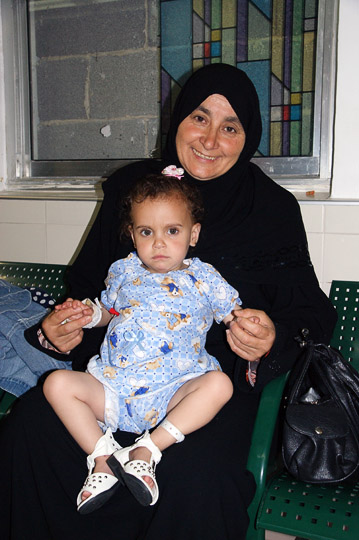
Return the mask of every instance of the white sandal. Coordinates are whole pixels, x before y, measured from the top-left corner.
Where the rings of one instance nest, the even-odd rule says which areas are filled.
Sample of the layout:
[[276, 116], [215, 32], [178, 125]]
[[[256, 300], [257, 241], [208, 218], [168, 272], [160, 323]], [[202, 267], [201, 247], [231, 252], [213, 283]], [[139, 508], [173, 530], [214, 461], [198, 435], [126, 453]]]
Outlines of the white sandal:
[[[121, 479], [137, 500], [143, 506], [153, 505], [158, 501], [159, 491], [155, 475], [155, 467], [161, 461], [162, 454], [158, 447], [154, 444], [147, 430], [141, 437], [137, 438], [133, 445], [122, 449], [115, 452], [107, 459], [107, 463], [117, 478]], [[146, 447], [152, 453], [150, 463], [142, 460], [130, 460], [129, 455], [131, 451], [139, 447]], [[160, 425], [174, 437], [177, 442], [181, 442], [185, 436], [174, 426], [168, 420], [164, 420]], [[150, 477], [153, 482], [153, 488], [144, 480], [144, 476]]]
[[[77, 509], [80, 514], [87, 514], [95, 510], [100, 507], [109, 499], [120, 484], [117, 478], [110, 474], [101, 472], [95, 473], [91, 473], [95, 466], [95, 458], [101, 456], [110, 455], [122, 448], [114, 439], [109, 427], [106, 432], [97, 442], [94, 451], [87, 458], [87, 464], [89, 473], [82, 488], [77, 497]], [[82, 500], [82, 495], [85, 491], [91, 494], [84, 500]]]

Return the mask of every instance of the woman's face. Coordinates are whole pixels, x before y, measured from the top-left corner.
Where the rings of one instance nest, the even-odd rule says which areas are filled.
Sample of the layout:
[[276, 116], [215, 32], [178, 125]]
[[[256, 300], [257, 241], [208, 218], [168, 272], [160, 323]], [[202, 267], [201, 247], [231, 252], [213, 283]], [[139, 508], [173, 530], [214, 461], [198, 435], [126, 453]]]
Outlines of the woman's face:
[[245, 132], [235, 112], [229, 102], [222, 94], [212, 94], [205, 100], [188, 116], [182, 121], [178, 128], [176, 138], [176, 149], [179, 160], [183, 168], [193, 177], [199, 180], [210, 180], [226, 173], [237, 161], [243, 149], [245, 142]]

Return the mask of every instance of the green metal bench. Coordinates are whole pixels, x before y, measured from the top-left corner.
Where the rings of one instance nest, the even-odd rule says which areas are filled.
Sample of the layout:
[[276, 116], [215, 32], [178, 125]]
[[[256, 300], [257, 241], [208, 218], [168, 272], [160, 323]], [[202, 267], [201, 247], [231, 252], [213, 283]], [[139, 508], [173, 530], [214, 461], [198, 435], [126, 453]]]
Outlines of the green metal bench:
[[[64, 282], [67, 266], [63, 265], [51, 264], [28, 263], [8, 262], [0, 262], [0, 279], [3, 279], [14, 285], [21, 287], [30, 287], [34, 286], [45, 290], [56, 300], [66, 293], [66, 289], [65, 282]], [[0, 418], [7, 414], [16, 398], [15, 396], [1, 389], [0, 390]]]
[[[274, 474], [270, 474], [270, 451], [279, 411], [282, 404], [282, 398], [288, 374], [286, 374], [268, 384], [263, 391], [255, 423], [248, 463], [248, 469], [254, 474], [257, 484], [257, 491], [249, 509], [250, 526], [245, 540], [265, 540], [265, 529], [310, 540], [359, 540], [359, 482], [353, 486], [340, 485], [335, 487], [298, 482], [282, 469]], [[359, 371], [359, 330], [358, 326], [359, 290], [359, 282], [347, 281], [333, 281], [330, 293], [330, 298], [338, 313], [338, 321], [330, 345], [340, 350], [344, 357], [351, 362], [354, 367]]]

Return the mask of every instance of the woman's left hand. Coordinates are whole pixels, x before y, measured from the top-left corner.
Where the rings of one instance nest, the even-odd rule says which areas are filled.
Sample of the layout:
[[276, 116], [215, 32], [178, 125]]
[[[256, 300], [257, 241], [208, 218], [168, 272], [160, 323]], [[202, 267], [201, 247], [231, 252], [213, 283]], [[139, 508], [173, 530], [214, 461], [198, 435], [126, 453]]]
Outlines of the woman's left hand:
[[273, 345], [276, 336], [275, 327], [272, 321], [264, 311], [247, 308], [246, 309], [235, 311], [234, 314], [236, 318], [230, 323], [227, 331], [227, 340], [233, 352], [242, 358], [249, 361], [257, 360], [269, 352]]

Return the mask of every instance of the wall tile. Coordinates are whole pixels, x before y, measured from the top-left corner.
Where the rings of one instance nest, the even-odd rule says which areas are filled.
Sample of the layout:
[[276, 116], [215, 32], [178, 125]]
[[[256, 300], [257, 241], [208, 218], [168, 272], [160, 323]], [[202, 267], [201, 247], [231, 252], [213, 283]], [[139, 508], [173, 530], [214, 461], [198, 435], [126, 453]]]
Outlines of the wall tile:
[[307, 233], [312, 232], [318, 233], [319, 232], [323, 232], [324, 209], [322, 205], [318, 205], [302, 204], [300, 206], [304, 224]]
[[296, 540], [296, 537], [287, 535], [280, 533], [272, 531], [265, 531], [265, 540]]
[[324, 230], [327, 233], [336, 233], [359, 234], [359, 205], [325, 205]]
[[329, 294], [331, 286], [331, 281], [329, 282], [321, 282], [320, 285], [321, 288], [325, 294], [329, 297]]
[[82, 226], [70, 225], [61, 225], [61, 226], [49, 224], [47, 227], [46, 236], [46, 241], [47, 263], [63, 264], [68, 264], [73, 261], [80, 248], [90, 229]]
[[329, 282], [335, 279], [340, 280], [359, 280], [359, 235], [330, 234], [324, 237], [323, 277], [323, 282]]
[[45, 224], [45, 201], [35, 200], [16, 200], [0, 199], [0, 218], [2, 223], [38, 223]]
[[0, 260], [6, 261], [27, 262], [46, 262], [45, 237], [45, 225], [39, 224], [8, 224], [0, 223]]
[[78, 225], [87, 226], [93, 223], [101, 204], [94, 201], [46, 201], [46, 210], [47, 224], [66, 225]]

